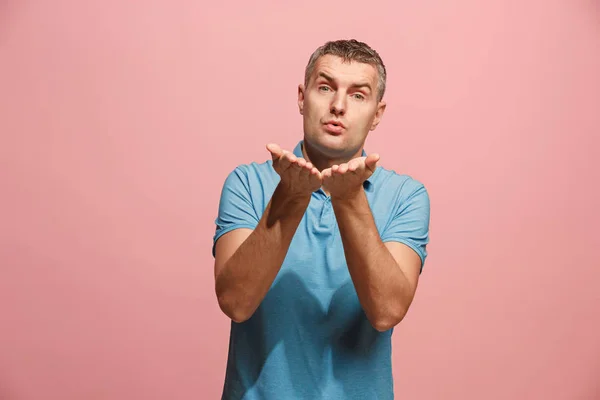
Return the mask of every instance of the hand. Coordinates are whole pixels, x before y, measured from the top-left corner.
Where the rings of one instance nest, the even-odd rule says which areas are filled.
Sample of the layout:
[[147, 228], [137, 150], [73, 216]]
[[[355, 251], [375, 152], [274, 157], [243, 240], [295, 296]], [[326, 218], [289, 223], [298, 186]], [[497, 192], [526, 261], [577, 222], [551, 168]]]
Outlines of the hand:
[[267, 149], [272, 155], [274, 169], [281, 177], [280, 185], [283, 185], [285, 192], [290, 196], [301, 196], [309, 195], [320, 188], [322, 184], [322, 177], [320, 172], [309, 162], [302, 158], [298, 158], [291, 152], [283, 150], [276, 144], [268, 144]]
[[322, 171], [323, 186], [330, 194], [332, 198], [349, 198], [359, 193], [365, 180], [369, 178], [375, 171], [378, 162], [380, 158], [378, 154], [371, 154], [366, 157], [361, 157], [353, 159], [346, 163], [339, 165], [334, 165], [330, 168], [326, 169]]

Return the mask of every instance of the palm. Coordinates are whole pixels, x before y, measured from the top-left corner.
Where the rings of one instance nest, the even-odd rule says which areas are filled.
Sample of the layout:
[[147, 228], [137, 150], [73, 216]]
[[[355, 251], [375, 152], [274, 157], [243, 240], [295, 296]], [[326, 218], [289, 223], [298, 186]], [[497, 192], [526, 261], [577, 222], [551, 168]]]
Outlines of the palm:
[[270, 144], [266, 146], [272, 156], [273, 162], [273, 167], [279, 175], [281, 179], [281, 183], [286, 191], [291, 195], [307, 195], [319, 189], [322, 184], [322, 178], [320, 172], [309, 162], [302, 158], [296, 157], [293, 153], [283, 150], [276, 144]]
[[359, 190], [365, 180], [369, 178], [375, 170], [377, 162], [379, 158], [378, 154], [373, 154], [366, 157], [361, 157], [353, 159], [346, 163], [339, 165], [335, 165], [323, 171], [322, 170], [323, 186], [333, 197], [345, 197]]

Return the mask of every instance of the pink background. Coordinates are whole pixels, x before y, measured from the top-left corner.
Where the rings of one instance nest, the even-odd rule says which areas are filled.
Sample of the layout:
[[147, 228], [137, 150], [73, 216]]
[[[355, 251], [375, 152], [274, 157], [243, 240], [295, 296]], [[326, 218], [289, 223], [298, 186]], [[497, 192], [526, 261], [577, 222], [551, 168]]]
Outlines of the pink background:
[[329, 39], [357, 37], [380, 51], [389, 70], [386, 116], [366, 147], [381, 154], [383, 165], [424, 181], [432, 198], [431, 247], [414, 306], [394, 334], [393, 364], [398, 399], [508, 399], [583, 400], [600, 399], [600, 232], [600, 165], [600, 5], [597, 0], [363, 2], [359, 1], [247, 2], [139, 1], [41, 1], [0, 1], [0, 195], [0, 400], [217, 399], [221, 393], [230, 324], [217, 306], [213, 286], [213, 261], [210, 250], [219, 194], [224, 178], [237, 164], [267, 159], [265, 144], [271, 140], [291, 149], [301, 137], [301, 119], [296, 106], [296, 89], [311, 51]]

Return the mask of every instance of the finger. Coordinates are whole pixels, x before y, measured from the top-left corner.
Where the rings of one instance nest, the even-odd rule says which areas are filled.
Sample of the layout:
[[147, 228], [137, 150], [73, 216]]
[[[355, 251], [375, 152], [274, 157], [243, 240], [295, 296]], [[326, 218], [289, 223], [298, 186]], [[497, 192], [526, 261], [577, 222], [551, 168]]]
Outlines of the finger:
[[380, 158], [379, 154], [374, 153], [367, 156], [365, 160], [365, 167], [369, 169], [372, 172], [374, 172], [376, 168], [377, 164], [377, 163], [380, 159]]
[[295, 164], [296, 163], [298, 158], [291, 152], [286, 151], [285, 150], [284, 155], [290, 162], [291, 163]]
[[345, 163], [340, 165], [336, 172], [339, 174], [343, 174], [347, 172], [349, 167], [347, 163]]
[[315, 168], [314, 168], [309, 171], [309, 179], [312, 185], [314, 182], [315, 184], [318, 183], [322, 184], [322, 176], [320, 172]]
[[337, 172], [337, 171], [339, 168], [339, 166], [337, 165], [333, 165], [331, 168], [331, 172], [333, 173]]
[[310, 173], [310, 169], [306, 168], [306, 162], [303, 158], [299, 158], [296, 163], [296, 164], [299, 168], [299, 177], [303, 180], [305, 180], [309, 178]]
[[322, 178], [325, 179], [331, 178], [332, 174], [332, 169], [330, 168], [324, 169], [321, 173]]
[[286, 157], [290, 162], [290, 168], [292, 168], [297, 171], [301, 170], [302, 168], [300, 164], [300, 160], [302, 160], [296, 156], [292, 153], [288, 153], [287, 152]]
[[281, 157], [281, 156], [283, 152], [279, 145], [273, 143], [269, 143], [266, 147], [267, 149], [271, 154], [273, 161], [274, 161]]
[[309, 175], [310, 176], [312, 177], [314, 175], [321, 179], [321, 175], [320, 173], [310, 162], [306, 161], [305, 165], [303, 167], [304, 171], [305, 169]]
[[290, 153], [286, 151], [283, 151], [281, 156], [279, 160], [279, 165], [282, 170], [283, 171], [290, 167], [292, 163], [292, 158], [290, 157]]
[[302, 168], [304, 168], [306, 166], [307, 162], [306, 160], [302, 158], [298, 158], [296, 162], [296, 164]]
[[351, 160], [348, 164], [348, 171], [353, 172], [360, 172], [360, 171], [364, 166], [364, 157], [363, 157]]

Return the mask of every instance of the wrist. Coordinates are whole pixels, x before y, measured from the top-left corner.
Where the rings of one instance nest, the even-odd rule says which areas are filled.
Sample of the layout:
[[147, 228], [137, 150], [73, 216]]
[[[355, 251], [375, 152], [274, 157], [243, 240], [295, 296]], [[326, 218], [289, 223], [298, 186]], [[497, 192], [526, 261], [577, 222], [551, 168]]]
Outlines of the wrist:
[[345, 192], [344, 194], [338, 195], [331, 195], [331, 201], [333, 206], [348, 208], [359, 208], [365, 203], [366, 199], [366, 195], [364, 189], [361, 184], [357, 190]]
[[285, 185], [280, 184], [277, 186], [276, 190], [285, 200], [287, 202], [291, 204], [302, 203], [309, 201], [311, 197], [312, 193], [293, 190]]
[[291, 214], [298, 212], [303, 214], [307, 207], [310, 201], [311, 193], [300, 193], [289, 190], [288, 188], [280, 183], [276, 188], [273, 196], [273, 200], [276, 204], [278, 208], [287, 213]]

